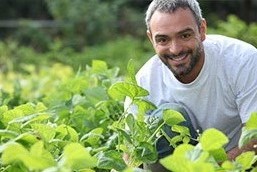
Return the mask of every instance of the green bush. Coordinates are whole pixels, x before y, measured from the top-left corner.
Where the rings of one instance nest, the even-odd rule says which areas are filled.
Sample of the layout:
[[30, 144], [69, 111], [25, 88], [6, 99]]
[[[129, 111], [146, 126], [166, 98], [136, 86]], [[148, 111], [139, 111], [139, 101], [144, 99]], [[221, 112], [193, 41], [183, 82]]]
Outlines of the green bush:
[[61, 40], [57, 40], [50, 45], [50, 50], [44, 53], [40, 53], [36, 52], [33, 48], [22, 46], [15, 42], [0, 42], [0, 48], [1, 70], [6, 71], [10, 70], [24, 72], [23, 67], [25, 65], [35, 65], [36, 70], [42, 66], [48, 66], [54, 63], [60, 63], [71, 66], [74, 70], [78, 70], [80, 68], [85, 69], [86, 65], [90, 64], [94, 59], [102, 60], [106, 61], [109, 66], [114, 67], [119, 67], [121, 70], [121, 74], [124, 74], [126, 70], [124, 64], [127, 64], [130, 59], [132, 59], [137, 62], [136, 65], [137, 70], [148, 58], [154, 54], [151, 46], [148, 40], [141, 40], [130, 37], [120, 37], [113, 41], [110, 41], [104, 44], [97, 46], [86, 46], [82, 51], [78, 52], [73, 49], [73, 48], [65, 46]]
[[221, 21], [221, 20], [217, 22], [216, 27], [212, 28], [209, 28], [208, 33], [212, 33], [221, 34], [232, 37], [240, 39], [252, 44], [256, 47], [257, 47], [257, 38], [256, 40], [257, 34], [257, 23], [252, 23], [248, 25], [243, 21], [234, 15], [230, 15], [229, 17], [228, 15], [227, 21]]

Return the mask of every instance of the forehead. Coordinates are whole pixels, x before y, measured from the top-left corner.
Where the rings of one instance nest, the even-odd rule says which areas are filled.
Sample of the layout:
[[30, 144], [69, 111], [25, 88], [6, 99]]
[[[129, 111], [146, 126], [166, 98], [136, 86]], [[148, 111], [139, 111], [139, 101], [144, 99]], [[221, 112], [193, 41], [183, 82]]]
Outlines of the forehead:
[[180, 8], [170, 13], [159, 12], [161, 11], [155, 11], [155, 12], [152, 16], [150, 23], [150, 28], [152, 33], [157, 32], [179, 32], [184, 29], [189, 28], [193, 29], [193, 30], [198, 28], [197, 25], [197, 23], [191, 10], [187, 8], [186, 9]]

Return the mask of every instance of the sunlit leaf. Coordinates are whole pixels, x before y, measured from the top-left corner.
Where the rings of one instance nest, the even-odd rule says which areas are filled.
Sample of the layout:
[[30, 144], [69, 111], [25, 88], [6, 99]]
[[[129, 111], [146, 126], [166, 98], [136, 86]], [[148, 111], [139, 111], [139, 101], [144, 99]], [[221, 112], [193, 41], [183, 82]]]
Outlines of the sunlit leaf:
[[91, 156], [88, 150], [84, 147], [78, 143], [70, 143], [64, 147], [63, 158], [62, 156], [63, 165], [67, 165], [73, 169], [74, 170], [78, 170], [86, 168], [92, 168], [96, 166], [97, 161], [95, 157]]
[[247, 127], [245, 128], [249, 130], [252, 129], [257, 129], [257, 112], [253, 112], [255, 113], [252, 113], [249, 119], [246, 123], [245, 127]]
[[255, 152], [253, 151], [248, 151], [250, 152], [245, 152], [236, 157], [236, 162], [240, 163], [245, 170], [250, 168], [255, 162], [254, 160], [255, 154]]
[[184, 121], [185, 121], [185, 119], [181, 113], [177, 111], [170, 109], [166, 109], [168, 110], [164, 110], [163, 113], [163, 118], [164, 122], [170, 126], [172, 126], [180, 123]]
[[216, 129], [212, 128], [205, 130], [200, 138], [200, 142], [203, 149], [203, 150], [207, 151], [216, 150], [222, 148], [227, 142], [228, 144], [228, 138], [220, 131]]
[[135, 76], [136, 74], [134, 61], [131, 59], [130, 59], [127, 66], [127, 74], [126, 81], [134, 84], [137, 84]]
[[108, 89], [108, 94], [114, 99], [120, 100], [124, 100], [126, 96], [128, 96], [132, 99], [136, 98], [137, 97], [147, 96], [148, 95], [148, 91], [137, 85], [129, 83], [123, 82], [118, 82], [114, 84]]

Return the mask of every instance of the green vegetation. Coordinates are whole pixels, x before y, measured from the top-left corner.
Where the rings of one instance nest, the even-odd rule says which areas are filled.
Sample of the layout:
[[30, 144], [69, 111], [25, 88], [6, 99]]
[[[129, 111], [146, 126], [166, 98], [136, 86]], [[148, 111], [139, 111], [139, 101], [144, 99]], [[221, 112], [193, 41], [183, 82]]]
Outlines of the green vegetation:
[[[178, 112], [171, 110], [164, 111], [162, 120], [144, 117], [146, 112], [157, 107], [141, 98], [149, 93], [135, 83], [135, 74], [137, 69], [154, 53], [148, 40], [127, 37], [118, 38], [98, 46], [85, 46], [80, 51], [76, 51], [58, 39], [49, 45], [49, 51], [39, 53], [30, 47], [22, 46], [13, 41], [1, 42], [0, 47], [0, 135], [0, 171], [12, 172], [17, 171], [25, 172], [29, 171], [60, 172], [68, 171], [103, 172], [112, 170], [128, 172], [137, 171], [143, 171], [137, 168], [141, 163], [150, 163], [156, 161], [157, 155], [154, 145], [157, 138], [164, 134], [161, 127], [167, 124], [172, 130], [179, 131], [179, 135], [173, 138], [167, 138], [175, 149], [174, 154], [160, 161], [164, 166], [172, 171], [190, 171], [194, 172], [203, 171], [249, 171], [257, 171], [253, 164], [257, 161], [256, 155], [252, 152], [245, 152], [234, 161], [228, 161], [223, 147], [229, 139], [222, 133], [214, 129], [207, 130], [198, 137], [199, 144], [193, 146], [188, 144], [190, 136], [188, 129], [179, 125], [184, 119]], [[221, 22], [213, 29], [209, 29], [210, 33], [220, 33], [245, 40], [256, 46], [257, 27], [254, 23], [249, 26], [234, 16], [230, 16], [227, 22]], [[244, 128], [239, 144], [241, 146], [245, 144], [252, 138], [257, 138], [257, 113], [253, 112], [252, 116]], [[123, 109], [124, 98], [128, 95], [140, 109], [136, 117], [128, 113], [127, 109]], [[128, 162], [124, 161], [122, 157], [124, 153], [129, 155]]]
[[[188, 144], [190, 135], [188, 129], [179, 125], [185, 119], [178, 112], [171, 110], [164, 111], [162, 120], [155, 118], [146, 119], [144, 115], [148, 110], [156, 108], [154, 105], [141, 99], [149, 93], [135, 84], [135, 72], [134, 65], [129, 61], [126, 79], [118, 77], [118, 68], [109, 68], [105, 62], [94, 60], [91, 66], [87, 66], [86, 70], [74, 72], [69, 66], [58, 64], [36, 71], [31, 66], [27, 66], [27, 74], [20, 75], [10, 72], [1, 75], [1, 83], [5, 83], [1, 88], [0, 125], [1, 160], [0, 171], [47, 171], [59, 172], [66, 171], [110, 171], [114, 169], [118, 171], [140, 171], [137, 167], [143, 163], [150, 163], [156, 161], [157, 153], [154, 146], [156, 139], [163, 134], [162, 127], [166, 123], [171, 129], [180, 132], [178, 136], [168, 139], [175, 148], [174, 154], [160, 161], [164, 166], [173, 171], [186, 171], [190, 169], [195, 172], [201, 169], [211, 171], [244, 171], [248, 169], [257, 170], [252, 166], [256, 161], [256, 157], [253, 152], [246, 152], [237, 158], [234, 162], [227, 160], [223, 147], [228, 140], [224, 134], [214, 129], [206, 130], [199, 138], [199, 144], [193, 146]], [[243, 145], [253, 138], [257, 138], [257, 113], [254, 113], [244, 129], [239, 145]], [[123, 106], [124, 96], [129, 96], [139, 108], [137, 117], [131, 116]], [[127, 164], [122, 157], [124, 153], [130, 155]]]

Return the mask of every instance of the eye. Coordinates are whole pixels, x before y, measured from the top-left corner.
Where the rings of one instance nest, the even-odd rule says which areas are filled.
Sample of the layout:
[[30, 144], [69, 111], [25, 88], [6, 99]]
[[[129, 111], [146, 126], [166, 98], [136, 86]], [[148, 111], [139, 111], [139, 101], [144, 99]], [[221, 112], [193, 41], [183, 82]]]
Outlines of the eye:
[[181, 38], [184, 40], [189, 40], [192, 36], [194, 34], [190, 33], [183, 33], [182, 35], [181, 33]]
[[167, 43], [168, 41], [169, 40], [165, 37], [156, 37], [155, 41], [156, 41], [157, 44], [159, 44], [163, 45]]

